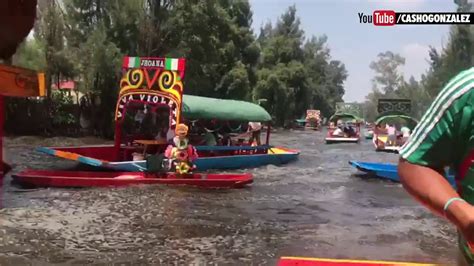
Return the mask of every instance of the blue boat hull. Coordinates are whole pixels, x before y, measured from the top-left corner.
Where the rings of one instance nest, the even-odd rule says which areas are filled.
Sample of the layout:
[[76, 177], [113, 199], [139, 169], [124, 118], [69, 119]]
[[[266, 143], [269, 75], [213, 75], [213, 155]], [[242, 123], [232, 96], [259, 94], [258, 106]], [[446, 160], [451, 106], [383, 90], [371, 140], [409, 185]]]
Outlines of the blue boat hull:
[[218, 157], [202, 158], [198, 158], [195, 163], [196, 163], [197, 169], [201, 170], [216, 169], [232, 169], [253, 168], [262, 166], [267, 165], [282, 165], [297, 159], [298, 154], [263, 154], [259, 155], [244, 155], [234, 156]]
[[[397, 166], [396, 164], [382, 163], [363, 162], [355, 161], [349, 161], [349, 164], [354, 167], [361, 171], [375, 176], [379, 178], [384, 179], [390, 180], [396, 182], [401, 182], [398, 173]], [[455, 187], [455, 180], [454, 175], [450, 174], [446, 174], [448, 180], [453, 187]]]
[[[267, 153], [251, 154], [242, 154], [222, 156], [199, 157], [195, 162], [198, 171], [205, 171], [211, 169], [240, 169], [253, 168], [271, 164], [274, 165], [282, 165], [297, 159], [299, 155], [298, 151], [278, 147], [268, 146], [260, 146], [260, 149], [264, 148]], [[62, 148], [40, 147], [37, 150], [43, 153], [57, 157], [76, 161], [85, 164], [97, 167], [120, 171], [128, 171], [133, 172], [146, 170], [146, 160], [136, 161], [106, 161], [77, 153], [79, 149], [77, 148], [73, 151], [63, 151], [68, 148]], [[254, 147], [237, 147], [215, 146], [196, 146], [198, 151], [212, 151], [216, 152], [223, 151], [251, 151], [257, 149]]]
[[[298, 154], [270, 154], [248, 155], [225, 156], [219, 157], [198, 158], [194, 163], [199, 171], [204, 171], [212, 169], [220, 170], [233, 169], [243, 169], [254, 168], [266, 165], [280, 165], [285, 164], [297, 159]], [[119, 162], [107, 163], [106, 167], [121, 171], [144, 171], [146, 168], [146, 161], [128, 161], [124, 162]]]

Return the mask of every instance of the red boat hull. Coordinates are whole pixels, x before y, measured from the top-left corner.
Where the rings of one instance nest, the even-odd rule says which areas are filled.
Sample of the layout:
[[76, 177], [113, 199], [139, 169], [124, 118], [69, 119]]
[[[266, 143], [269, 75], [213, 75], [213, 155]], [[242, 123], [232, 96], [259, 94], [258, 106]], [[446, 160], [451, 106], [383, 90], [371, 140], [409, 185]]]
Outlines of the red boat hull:
[[375, 261], [351, 260], [326, 259], [322, 258], [314, 258], [292, 257], [281, 257], [278, 263], [278, 266], [376, 266], [374, 265], [383, 266], [435, 266], [435, 264], [410, 263], [406, 262]]
[[13, 175], [13, 180], [21, 184], [25, 185], [47, 187], [95, 187], [118, 186], [124, 186], [138, 184], [155, 184], [178, 185], [184, 185], [211, 188], [240, 188], [253, 182], [253, 178], [251, 174], [247, 173], [239, 174], [208, 174], [196, 173], [183, 176], [178, 176], [173, 173], [166, 173], [159, 176], [140, 172], [96, 172], [74, 171], [61, 171], [39, 170], [27, 170]]

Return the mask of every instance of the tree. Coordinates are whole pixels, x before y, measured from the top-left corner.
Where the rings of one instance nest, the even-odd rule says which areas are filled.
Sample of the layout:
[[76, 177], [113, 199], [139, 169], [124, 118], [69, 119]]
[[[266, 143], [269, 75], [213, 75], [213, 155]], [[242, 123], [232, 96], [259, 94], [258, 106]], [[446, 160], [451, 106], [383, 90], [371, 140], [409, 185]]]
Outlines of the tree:
[[370, 64], [370, 68], [375, 71], [376, 75], [373, 79], [373, 86], [379, 90], [380, 90], [390, 97], [394, 96], [395, 91], [403, 84], [403, 76], [400, 72], [399, 68], [405, 64], [405, 59], [399, 55], [394, 53], [390, 51], [387, 51], [378, 55], [378, 59]]
[[303, 115], [308, 108], [315, 108], [321, 110], [324, 116], [329, 116], [333, 114], [336, 102], [342, 101], [342, 97], [344, 93], [344, 82], [348, 76], [343, 62], [331, 59], [330, 51], [327, 45], [327, 37], [323, 35], [319, 37], [312, 36], [308, 41], [304, 42], [305, 38], [304, 32], [300, 27], [300, 21], [296, 14], [296, 6], [290, 6], [286, 12], [278, 19], [274, 27], [268, 22], [261, 30], [258, 40], [262, 50], [258, 73], [258, 81], [254, 91], [254, 98], [267, 98], [266, 106], [274, 117], [277, 124], [282, 125], [295, 118]]
[[296, 14], [296, 10], [295, 6], [291, 6], [278, 20], [274, 28], [268, 25], [260, 35], [259, 41], [262, 48], [262, 58], [259, 65], [258, 78], [257, 86], [254, 91], [254, 99], [259, 98], [264, 98], [268, 99], [267, 105], [275, 117], [277, 124], [284, 125], [287, 120], [295, 118], [301, 110], [307, 106], [308, 93], [308, 88], [306, 79], [307, 75], [303, 60], [304, 58], [304, 52], [302, 48], [304, 33], [300, 28], [300, 21]]
[[25, 40], [19, 47], [17, 52], [13, 60], [13, 64], [22, 67], [32, 69], [38, 71], [45, 71], [46, 67], [46, 61], [44, 49], [44, 46], [38, 39], [34, 38], [30, 40]]
[[[426, 74], [422, 79], [422, 86], [432, 100], [448, 82], [452, 78], [461, 71], [466, 69], [472, 66], [474, 62], [473, 59], [474, 52], [473, 47], [474, 41], [473, 28], [469, 25], [453, 25], [450, 30], [449, 40], [446, 46], [439, 53], [435, 48], [430, 48], [430, 66]], [[458, 12], [470, 12], [472, 9], [472, 4], [465, 0], [455, 0]]]
[[429, 106], [431, 102], [431, 98], [427, 91], [423, 88], [420, 82], [416, 81], [412, 75], [408, 82], [404, 82], [403, 84], [396, 93], [400, 98], [408, 99], [412, 99], [412, 111], [411, 115], [412, 115], [416, 118], [420, 119], [425, 111]]
[[56, 83], [60, 81], [62, 76], [67, 77], [72, 77], [74, 74], [74, 67], [67, 54], [65, 46], [65, 38], [64, 33], [65, 31], [64, 18], [59, 6], [56, 2], [56, 0], [52, 0], [42, 5], [42, 9], [39, 10], [39, 27], [36, 28], [35, 35], [35, 40], [41, 44], [37, 45], [44, 47], [44, 51], [46, 62], [45, 70], [46, 76], [47, 97], [51, 97], [51, 87], [54, 78]]

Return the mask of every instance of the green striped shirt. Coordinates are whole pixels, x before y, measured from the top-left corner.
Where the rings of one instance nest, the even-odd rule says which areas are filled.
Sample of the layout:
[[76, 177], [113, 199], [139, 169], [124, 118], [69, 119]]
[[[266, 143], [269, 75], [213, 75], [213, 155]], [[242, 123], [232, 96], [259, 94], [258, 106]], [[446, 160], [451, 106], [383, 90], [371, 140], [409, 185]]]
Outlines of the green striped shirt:
[[445, 166], [452, 166], [456, 169], [464, 158], [470, 151], [473, 147], [473, 115], [472, 117], [474, 98], [474, 94], [472, 89], [474, 85], [474, 67], [460, 73], [445, 86], [431, 105], [414, 130], [409, 139], [403, 146], [400, 151], [401, 157], [412, 163], [428, 166], [444, 167]]
[[[414, 164], [436, 167], [437, 168], [449, 166], [455, 169], [459, 192], [462, 197], [471, 204], [474, 204], [474, 113], [474, 68], [462, 72], [452, 79], [441, 91], [414, 130], [408, 141], [403, 145], [399, 152], [401, 157]], [[460, 237], [460, 245], [461, 249], [470, 262], [474, 262], [474, 257], [467, 247], [462, 237]]]

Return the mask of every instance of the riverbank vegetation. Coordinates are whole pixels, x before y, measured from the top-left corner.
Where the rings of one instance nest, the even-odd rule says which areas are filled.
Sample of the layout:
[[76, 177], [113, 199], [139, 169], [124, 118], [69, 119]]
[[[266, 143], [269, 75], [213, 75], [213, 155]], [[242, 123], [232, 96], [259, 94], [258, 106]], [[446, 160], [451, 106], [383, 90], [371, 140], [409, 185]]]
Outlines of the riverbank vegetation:
[[[185, 90], [187, 94], [258, 102], [262, 99], [261, 103], [272, 115], [277, 126], [282, 126], [303, 115], [306, 109], [312, 108], [321, 109], [323, 116], [330, 116], [334, 111], [335, 102], [341, 102], [344, 91], [343, 84], [348, 75], [343, 63], [332, 58], [326, 36], [307, 36], [302, 30], [295, 6], [290, 6], [275, 22], [262, 25], [258, 33], [252, 30], [252, 10], [248, 1], [216, 0], [202, 1], [148, 0], [115, 1], [109, 0], [39, 0], [38, 17], [33, 36], [24, 42], [13, 59], [13, 64], [46, 72], [48, 98], [39, 102], [35, 100], [8, 99], [7, 131], [58, 134], [61, 128], [72, 128], [71, 133], [84, 126], [92, 133], [104, 136], [113, 136], [113, 114], [117, 97], [121, 62], [124, 55], [137, 56], [186, 57]], [[54, 92], [55, 85], [65, 80], [73, 80], [77, 91], [81, 92], [81, 99], [75, 104], [63, 97], [52, 97], [55, 93], [64, 94], [65, 92]], [[36, 113], [37, 105], [44, 105], [46, 112]], [[36, 119], [36, 125], [29, 124], [17, 121]], [[27, 129], [22, 127], [36, 127]]]
[[[469, 25], [453, 25], [450, 29], [449, 37], [447, 41], [440, 50], [430, 46], [429, 53], [429, 67], [425, 74], [418, 80], [411, 76], [407, 81], [401, 72], [401, 68], [405, 63], [405, 59], [399, 55], [389, 51], [380, 53], [375, 61], [370, 64], [370, 68], [374, 70], [375, 74], [372, 91], [367, 97], [363, 106], [365, 117], [368, 121], [374, 121], [377, 111], [377, 101], [381, 98], [399, 98], [410, 99], [412, 102], [412, 115], [417, 118], [420, 118], [440, 91], [448, 82], [451, 79], [460, 72], [473, 66], [474, 52], [474, 28]], [[466, 0], [453, 0], [457, 6], [458, 12], [472, 12], [473, 6]]]

